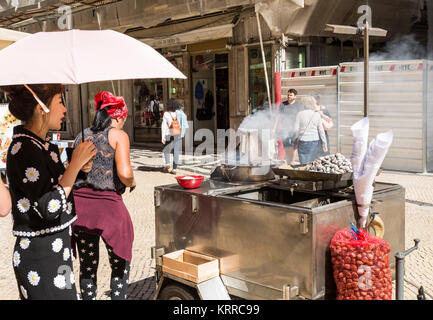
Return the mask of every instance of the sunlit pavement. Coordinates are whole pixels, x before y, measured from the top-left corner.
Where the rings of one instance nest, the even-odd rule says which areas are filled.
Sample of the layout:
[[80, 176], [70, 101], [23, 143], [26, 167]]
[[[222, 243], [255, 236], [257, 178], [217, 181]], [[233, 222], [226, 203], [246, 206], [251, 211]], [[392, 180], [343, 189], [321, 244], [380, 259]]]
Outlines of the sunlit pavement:
[[[126, 192], [123, 197], [133, 222], [135, 235], [127, 299], [152, 299], [155, 287], [154, 272], [154, 262], [151, 258], [150, 248], [154, 243], [154, 209], [153, 188], [158, 185], [176, 183], [174, 175], [160, 172], [164, 162], [160, 152], [141, 149], [131, 149], [131, 160], [137, 183], [137, 188], [132, 193]], [[406, 248], [412, 247], [414, 238], [420, 239], [419, 249], [413, 252], [405, 258], [405, 299], [416, 299], [419, 286], [423, 285], [428, 300], [433, 299], [433, 238], [431, 234], [433, 227], [433, 175], [429, 174], [425, 175], [384, 171], [377, 177], [377, 181], [402, 184], [406, 190]], [[19, 298], [12, 266], [12, 251], [15, 240], [11, 233], [12, 225], [11, 215], [0, 220], [0, 299], [14, 300]], [[177, 175], [192, 173], [202, 174], [208, 177], [212, 168], [217, 163], [214, 156], [205, 156], [195, 157], [186, 155], [181, 157], [182, 162], [177, 171]], [[97, 299], [109, 299], [109, 283], [111, 271], [105, 247], [101, 240], [100, 245], [101, 254], [97, 278], [98, 284], [98, 290]], [[78, 259], [74, 263], [75, 280], [78, 287]]]

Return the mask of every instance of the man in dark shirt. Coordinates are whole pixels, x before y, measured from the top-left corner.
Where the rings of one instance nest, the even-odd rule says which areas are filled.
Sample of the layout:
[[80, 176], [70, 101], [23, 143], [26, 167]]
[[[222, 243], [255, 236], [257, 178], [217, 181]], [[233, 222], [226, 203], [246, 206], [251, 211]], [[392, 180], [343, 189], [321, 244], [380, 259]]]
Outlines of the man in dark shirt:
[[294, 89], [289, 89], [287, 95], [287, 100], [282, 102], [279, 108], [280, 120], [281, 121], [280, 125], [279, 136], [282, 140], [285, 154], [285, 158], [289, 166], [294, 160], [296, 151], [294, 145], [296, 138], [296, 132], [294, 128], [297, 113], [303, 110], [302, 104], [296, 101], [297, 91]]

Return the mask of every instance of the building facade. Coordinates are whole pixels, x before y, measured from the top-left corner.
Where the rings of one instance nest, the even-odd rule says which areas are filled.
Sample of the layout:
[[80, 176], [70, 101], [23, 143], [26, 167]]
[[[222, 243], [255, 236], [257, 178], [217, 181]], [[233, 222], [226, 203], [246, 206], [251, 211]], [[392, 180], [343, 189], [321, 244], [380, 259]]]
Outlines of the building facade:
[[[89, 126], [94, 114], [94, 95], [101, 90], [108, 90], [125, 97], [130, 114], [125, 127], [133, 144], [159, 143], [161, 121], [157, 115], [163, 111], [168, 99], [176, 99], [182, 106], [193, 126], [193, 133], [204, 127], [215, 132], [219, 129], [238, 128], [243, 119], [255, 109], [269, 105], [265, 74], [267, 74], [270, 88], [271, 101], [275, 102], [274, 72], [293, 68], [336, 64], [343, 61], [353, 61], [362, 57], [362, 41], [352, 36], [336, 36], [323, 31], [326, 23], [354, 25], [362, 14], [357, 12], [361, 1], [291, 0], [178, 0], [138, 1], [134, 0], [112, 1], [90, 1], [22, 0], [17, 7], [11, 7], [11, 1], [0, 1], [0, 26], [26, 32], [51, 31], [70, 29], [112, 29], [129, 35], [155, 48], [186, 75], [188, 79], [140, 79], [92, 83], [66, 87], [66, 101], [69, 108], [69, 116], [62, 133], [63, 139], [72, 139], [80, 130], [80, 112], [84, 113], [85, 126]], [[397, 34], [410, 34], [427, 9], [417, 0], [371, 1], [373, 26], [390, 29], [387, 39], [372, 39], [372, 48], [383, 46], [384, 42]], [[263, 56], [260, 44], [260, 35], [263, 43]]]

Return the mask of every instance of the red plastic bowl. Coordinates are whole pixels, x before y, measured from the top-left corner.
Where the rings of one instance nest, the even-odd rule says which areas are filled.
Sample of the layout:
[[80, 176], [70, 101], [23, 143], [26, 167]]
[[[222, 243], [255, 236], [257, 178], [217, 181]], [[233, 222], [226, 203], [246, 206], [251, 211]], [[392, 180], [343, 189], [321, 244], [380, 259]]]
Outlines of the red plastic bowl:
[[189, 189], [193, 189], [197, 188], [201, 185], [204, 180], [204, 177], [199, 175], [185, 175], [187, 176], [182, 176], [176, 177], [178, 184], [184, 188]]

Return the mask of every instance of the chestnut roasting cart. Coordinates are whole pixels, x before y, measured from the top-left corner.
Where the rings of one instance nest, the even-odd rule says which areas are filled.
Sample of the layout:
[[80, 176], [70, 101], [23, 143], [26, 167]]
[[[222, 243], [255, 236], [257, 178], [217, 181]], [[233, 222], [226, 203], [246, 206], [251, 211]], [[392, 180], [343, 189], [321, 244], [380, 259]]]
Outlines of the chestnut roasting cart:
[[[352, 180], [350, 175], [316, 175], [309, 173], [303, 176], [290, 170], [274, 170], [275, 175], [268, 176], [262, 181], [256, 179], [240, 181], [230, 181], [216, 168], [209, 179], [196, 189], [184, 189], [176, 184], [155, 187], [155, 245], [152, 249], [152, 256], [156, 261], [156, 299], [334, 299], [336, 295], [329, 248], [330, 241], [336, 231], [358, 220]], [[390, 260], [393, 279], [395, 278], [395, 263], [392, 258], [397, 252], [405, 250], [405, 189], [397, 184], [375, 182], [372, 206], [368, 232], [383, 237], [391, 247]]]

